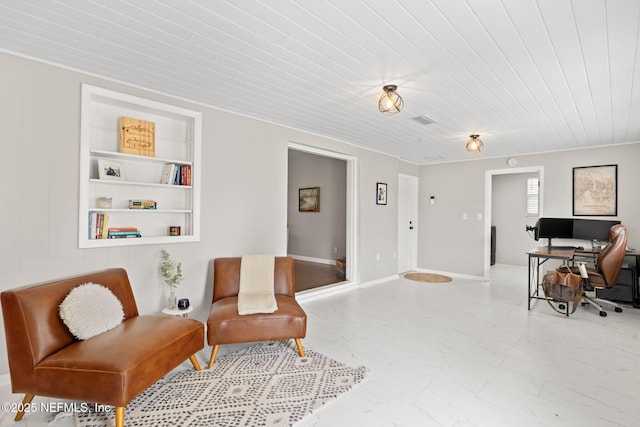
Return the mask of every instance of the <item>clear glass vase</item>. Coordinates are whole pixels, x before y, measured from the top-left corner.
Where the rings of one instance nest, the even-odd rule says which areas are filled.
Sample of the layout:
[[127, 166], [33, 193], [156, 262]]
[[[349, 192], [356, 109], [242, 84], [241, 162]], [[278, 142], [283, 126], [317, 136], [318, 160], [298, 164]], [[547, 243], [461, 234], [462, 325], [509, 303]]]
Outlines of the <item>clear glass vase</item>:
[[175, 289], [172, 287], [170, 287], [170, 293], [168, 299], [168, 303], [167, 308], [173, 310], [177, 309], [177, 298], [175, 294]]

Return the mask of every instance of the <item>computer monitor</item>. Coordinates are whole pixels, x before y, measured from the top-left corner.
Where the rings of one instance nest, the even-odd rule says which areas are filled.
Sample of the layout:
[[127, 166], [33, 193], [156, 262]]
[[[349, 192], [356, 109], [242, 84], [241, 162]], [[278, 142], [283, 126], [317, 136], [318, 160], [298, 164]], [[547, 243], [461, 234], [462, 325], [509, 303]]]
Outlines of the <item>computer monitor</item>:
[[605, 242], [609, 240], [609, 231], [612, 226], [621, 223], [620, 221], [612, 220], [598, 220], [576, 219], [573, 226], [573, 239], [590, 240], [596, 239], [596, 240]]
[[534, 237], [536, 241], [542, 238], [552, 239], [553, 238], [565, 238], [569, 239], [573, 238], [573, 219], [567, 218], [539, 218], [536, 224]]
[[536, 224], [534, 235], [535, 241], [544, 238], [549, 239], [548, 245], [551, 246], [551, 239], [557, 238], [566, 239], [589, 240], [608, 241], [609, 231], [612, 226], [621, 223], [619, 220], [595, 220], [583, 219], [561, 218], [539, 218]]

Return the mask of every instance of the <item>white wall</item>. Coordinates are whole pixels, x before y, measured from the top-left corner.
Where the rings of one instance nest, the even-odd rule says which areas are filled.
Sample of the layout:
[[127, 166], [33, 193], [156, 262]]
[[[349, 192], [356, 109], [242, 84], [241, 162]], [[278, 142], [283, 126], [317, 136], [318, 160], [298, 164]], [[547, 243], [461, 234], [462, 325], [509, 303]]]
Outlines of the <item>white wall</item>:
[[[358, 185], [356, 243], [359, 250], [360, 281], [365, 282], [396, 275], [396, 262], [391, 256], [396, 249], [397, 210], [395, 190], [398, 170], [413, 167], [393, 158], [353, 146], [245, 117], [167, 97], [75, 72], [0, 53], [0, 135], [3, 165], [0, 169], [0, 222], [3, 226], [3, 237], [0, 241], [0, 290], [111, 267], [127, 268], [141, 314], [159, 313], [168, 292], [159, 274], [160, 249], [166, 248], [175, 259], [183, 263], [185, 279], [178, 289], [178, 297], [189, 297], [196, 309], [191, 317], [206, 320], [212, 293], [211, 261], [216, 257], [241, 255], [247, 253], [266, 253], [285, 254], [287, 214], [287, 157], [289, 141], [351, 155], [357, 159], [357, 179]], [[203, 115], [201, 241], [195, 243], [88, 249], [78, 249], [78, 182], [81, 83], [87, 83], [200, 111]], [[386, 207], [375, 206], [375, 181], [389, 182], [389, 203]], [[0, 338], [0, 374], [8, 372], [3, 328]], [[375, 253], [381, 253], [380, 261], [376, 261]]]
[[[290, 255], [307, 257], [330, 261], [346, 254], [346, 189], [347, 185], [346, 174], [347, 165], [345, 160], [326, 157], [294, 150], [289, 150], [288, 189], [288, 221], [289, 237], [287, 250]], [[318, 212], [299, 212], [299, 188], [319, 187], [320, 200]]]
[[496, 263], [527, 266], [527, 258], [522, 256], [528, 250], [537, 245], [531, 238], [529, 233], [524, 229], [528, 225], [534, 225], [538, 217], [527, 217], [527, 179], [537, 177], [537, 173], [516, 173], [495, 175], [492, 179], [492, 208], [491, 223], [496, 226]]
[[[505, 159], [490, 159], [425, 166], [421, 167], [420, 184], [420, 220], [418, 262], [419, 268], [483, 277], [484, 273], [484, 252], [489, 249], [485, 244], [484, 218], [478, 221], [477, 214], [484, 213], [485, 170], [503, 170], [506, 166]], [[640, 200], [636, 186], [640, 179], [640, 169], [637, 164], [640, 157], [640, 143], [563, 151], [552, 153], [517, 156], [519, 168], [544, 166], [543, 215], [549, 217], [572, 217], [572, 167], [618, 164], [618, 215], [614, 217], [596, 217], [602, 219], [619, 219], [628, 227], [629, 247], [638, 247], [640, 243]], [[436, 195], [436, 204], [432, 206], [428, 204], [429, 195]], [[468, 219], [464, 221], [461, 215], [468, 212]]]

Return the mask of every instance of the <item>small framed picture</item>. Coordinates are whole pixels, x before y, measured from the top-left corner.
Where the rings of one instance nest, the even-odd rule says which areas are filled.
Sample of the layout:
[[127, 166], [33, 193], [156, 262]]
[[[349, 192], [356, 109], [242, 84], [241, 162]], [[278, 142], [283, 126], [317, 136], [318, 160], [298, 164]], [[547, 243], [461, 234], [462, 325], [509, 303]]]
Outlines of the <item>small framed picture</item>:
[[310, 188], [299, 188], [299, 212], [315, 212], [319, 211], [319, 187], [314, 187]]
[[98, 159], [98, 165], [99, 179], [110, 180], [124, 180], [124, 173], [122, 165], [120, 163], [110, 160], [102, 159]]
[[387, 184], [385, 183], [378, 183], [380, 182], [376, 183], [376, 204], [381, 205], [386, 205], [387, 203]]

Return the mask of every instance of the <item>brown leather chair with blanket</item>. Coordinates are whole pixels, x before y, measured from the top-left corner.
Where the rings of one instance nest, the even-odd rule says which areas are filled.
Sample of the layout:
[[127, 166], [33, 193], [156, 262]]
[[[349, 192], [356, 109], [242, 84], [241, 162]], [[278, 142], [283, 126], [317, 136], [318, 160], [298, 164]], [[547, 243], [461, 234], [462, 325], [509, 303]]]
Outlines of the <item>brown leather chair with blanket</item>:
[[219, 349], [219, 345], [226, 344], [273, 340], [294, 339], [300, 356], [304, 358], [304, 352], [301, 341], [306, 335], [306, 314], [295, 298], [294, 261], [289, 257], [274, 257], [273, 280], [274, 294], [277, 310], [270, 313], [239, 314], [238, 304], [240, 288], [241, 257], [233, 258], [219, 258], [214, 260], [213, 291], [213, 299], [207, 323], [207, 336], [208, 344], [213, 347], [209, 367], [213, 366]]

